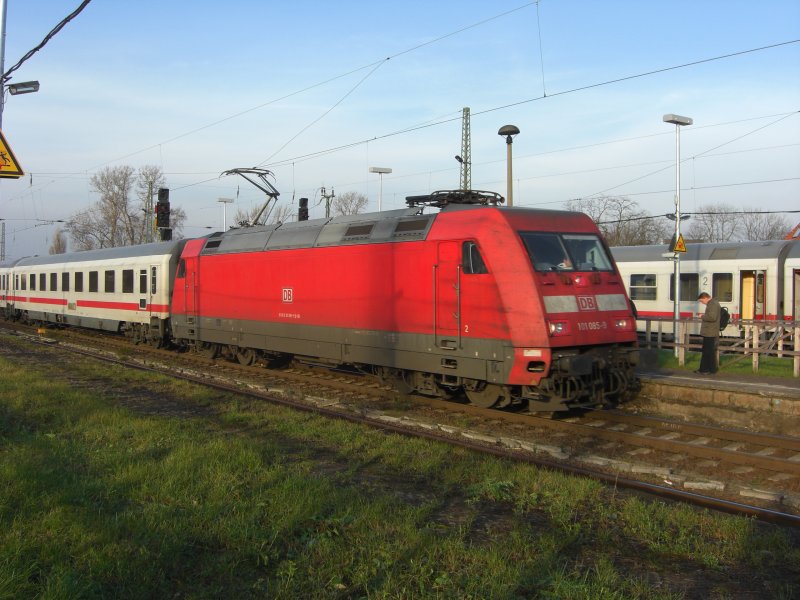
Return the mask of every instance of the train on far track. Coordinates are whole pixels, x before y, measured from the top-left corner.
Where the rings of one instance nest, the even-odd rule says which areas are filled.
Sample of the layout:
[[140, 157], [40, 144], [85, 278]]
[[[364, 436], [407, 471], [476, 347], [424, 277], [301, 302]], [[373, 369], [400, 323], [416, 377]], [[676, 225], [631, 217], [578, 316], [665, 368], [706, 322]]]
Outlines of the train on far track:
[[533, 411], [555, 411], [617, 403], [636, 390], [637, 334], [631, 304], [607, 245], [589, 217], [581, 213], [500, 206], [504, 199], [488, 191], [444, 191], [409, 198], [405, 209], [321, 219], [241, 227], [195, 239], [23, 259], [0, 266], [1, 309], [8, 318], [118, 331], [135, 341], [199, 352], [211, 358], [224, 353], [244, 364], [291, 360], [328, 367], [346, 367], [379, 376], [403, 392], [462, 400], [484, 407], [518, 406]]
[[[682, 319], [699, 316], [704, 310], [697, 298], [701, 292], [707, 292], [727, 308], [732, 318], [722, 335], [739, 336], [741, 322], [791, 322], [800, 319], [800, 240], [775, 240], [759, 242], [690, 243], [681, 258], [680, 313]], [[612, 253], [622, 276], [628, 293], [638, 312], [640, 329], [644, 328], [644, 319], [666, 319], [662, 331], [671, 333], [674, 313], [674, 264], [667, 245], [611, 247]], [[699, 323], [695, 327], [699, 332]]]

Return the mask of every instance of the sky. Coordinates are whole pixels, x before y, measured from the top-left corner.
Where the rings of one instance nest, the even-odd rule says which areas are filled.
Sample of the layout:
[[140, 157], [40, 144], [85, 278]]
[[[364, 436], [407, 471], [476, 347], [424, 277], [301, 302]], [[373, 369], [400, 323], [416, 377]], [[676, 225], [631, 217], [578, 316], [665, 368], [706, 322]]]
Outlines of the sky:
[[[223, 228], [223, 198], [234, 199], [227, 216], [262, 203], [265, 196], [242, 178], [220, 174], [232, 168], [258, 166], [272, 170], [281, 201], [296, 210], [299, 197], [309, 197], [311, 219], [325, 216], [319, 189], [366, 194], [370, 210], [404, 208], [406, 196], [459, 187], [463, 107], [470, 107], [472, 188], [506, 194], [506, 143], [497, 130], [508, 123], [521, 129], [513, 143], [513, 205], [561, 210], [570, 199], [625, 195], [651, 214], [675, 213], [676, 127], [661, 120], [668, 112], [693, 118], [693, 125], [681, 128], [681, 211], [687, 212], [718, 204], [766, 210], [800, 210], [800, 1], [678, 0], [666, 3], [635, 0], [539, 0], [360, 2], [229, 0], [225, 2], [162, 0], [95, 0], [15, 72], [10, 83], [39, 80], [38, 93], [6, 97], [1, 128], [25, 175], [18, 180], [0, 179], [0, 219], [5, 220], [6, 259], [46, 253], [58, 224], [98, 201], [90, 177], [109, 167], [158, 165], [166, 175], [172, 204], [187, 212], [184, 236], [195, 237]], [[80, 4], [79, 0], [7, 0], [5, 71]], [[368, 171], [373, 166], [393, 169], [382, 177]], [[792, 225], [800, 220], [798, 213], [786, 215]]]

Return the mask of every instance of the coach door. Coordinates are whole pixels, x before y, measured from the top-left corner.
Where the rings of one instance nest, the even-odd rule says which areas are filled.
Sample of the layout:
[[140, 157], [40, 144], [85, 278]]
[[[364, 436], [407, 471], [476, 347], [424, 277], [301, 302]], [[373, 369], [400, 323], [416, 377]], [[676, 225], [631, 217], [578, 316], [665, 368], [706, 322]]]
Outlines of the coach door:
[[166, 309], [158, 304], [158, 279], [159, 269], [158, 265], [151, 265], [149, 268], [149, 292], [148, 301], [149, 311], [152, 316], [152, 312], [160, 312]]
[[793, 272], [793, 284], [792, 307], [792, 317], [795, 321], [800, 320], [800, 270], [796, 268]]
[[762, 270], [755, 270], [751, 271], [741, 271], [740, 276], [741, 320], [761, 320], [765, 318], [766, 314], [766, 272]]
[[434, 318], [435, 342], [438, 347], [445, 349], [458, 349], [460, 339], [460, 286], [461, 264], [461, 242], [444, 242], [439, 244], [438, 251], [438, 261], [434, 268]]

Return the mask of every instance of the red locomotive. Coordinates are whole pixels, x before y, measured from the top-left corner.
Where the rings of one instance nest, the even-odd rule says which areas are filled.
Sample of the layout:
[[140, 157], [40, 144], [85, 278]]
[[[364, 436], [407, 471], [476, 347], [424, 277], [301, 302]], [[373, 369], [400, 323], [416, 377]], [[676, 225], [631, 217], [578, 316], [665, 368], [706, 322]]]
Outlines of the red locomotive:
[[[408, 209], [236, 229], [187, 242], [180, 257], [172, 294], [171, 329], [175, 342], [213, 356], [229, 350], [243, 363], [289, 356], [317, 364], [348, 365], [376, 374], [406, 391], [452, 398], [463, 392], [472, 404], [500, 407], [521, 403], [538, 412], [617, 402], [634, 387], [637, 358], [635, 323], [623, 282], [594, 223], [583, 213], [497, 207], [502, 198], [493, 193], [458, 191], [408, 198]], [[442, 209], [425, 215], [425, 205]]]

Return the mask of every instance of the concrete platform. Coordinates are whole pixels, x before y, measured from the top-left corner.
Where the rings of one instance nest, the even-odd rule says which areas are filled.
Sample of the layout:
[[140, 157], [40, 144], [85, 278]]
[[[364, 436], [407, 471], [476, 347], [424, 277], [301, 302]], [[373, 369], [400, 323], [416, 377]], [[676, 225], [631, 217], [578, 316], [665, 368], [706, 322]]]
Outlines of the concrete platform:
[[702, 375], [684, 371], [650, 370], [643, 369], [638, 374], [643, 386], [638, 398], [629, 405], [650, 412], [669, 414], [693, 420], [712, 421], [723, 425], [796, 436], [800, 436], [800, 380], [793, 379], [732, 375], [721, 371], [714, 375]]

